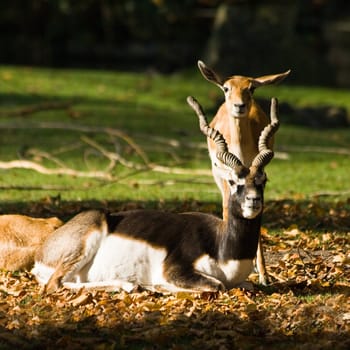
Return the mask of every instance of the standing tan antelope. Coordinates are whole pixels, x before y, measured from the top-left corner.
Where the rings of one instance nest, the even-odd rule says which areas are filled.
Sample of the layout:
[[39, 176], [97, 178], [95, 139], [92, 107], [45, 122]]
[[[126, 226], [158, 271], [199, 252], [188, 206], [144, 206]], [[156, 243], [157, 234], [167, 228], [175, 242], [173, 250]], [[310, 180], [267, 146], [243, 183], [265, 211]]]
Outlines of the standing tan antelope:
[[[210, 125], [221, 133], [227, 142], [229, 151], [235, 155], [240, 159], [244, 166], [250, 167], [254, 158], [258, 153], [258, 142], [261, 132], [269, 122], [269, 118], [253, 98], [253, 93], [255, 89], [261, 86], [278, 83], [284, 79], [289, 75], [290, 70], [283, 73], [263, 76], [255, 78], [242, 76], [232, 76], [225, 80], [220, 79], [216, 72], [207, 66], [202, 61], [198, 61], [198, 67], [204, 78], [213, 83], [223, 90], [225, 96], [225, 100], [218, 110]], [[216, 157], [216, 146], [212, 139], [208, 137], [208, 148], [212, 166], [212, 171], [214, 179], [222, 195], [223, 219], [227, 221], [228, 215], [229, 197], [230, 187], [228, 183], [222, 176], [221, 169], [225, 169], [225, 165]], [[257, 253], [257, 265], [259, 273], [259, 280], [261, 284], [267, 284], [268, 281], [262, 248], [260, 238]], [[273, 138], [271, 138], [269, 146], [273, 148]]]
[[273, 153], [268, 146], [268, 142], [278, 127], [276, 100], [272, 102], [272, 122], [261, 131], [259, 143], [259, 152], [249, 167], [244, 166], [238, 157], [228, 151], [225, 140], [219, 132], [209, 127], [199, 105], [192, 97], [188, 99], [197, 112], [202, 132], [213, 140], [216, 146], [216, 156], [226, 167], [225, 176], [230, 184], [228, 219], [224, 221], [212, 215], [198, 212], [175, 213], [153, 210], [133, 210], [106, 215], [98, 211], [87, 211], [79, 214], [51, 234], [38, 251], [33, 272], [39, 282], [46, 286], [46, 292], [52, 292], [62, 285], [71, 288], [123, 288], [129, 290], [138, 285], [152, 290], [171, 291], [214, 291], [233, 288], [242, 284], [251, 272], [259, 238], [263, 208], [263, 193], [266, 180], [264, 168], [273, 158]]
[[64, 223], [56, 217], [46, 218], [34, 218], [24, 215], [10, 214], [8, 215], [0, 215], [0, 269], [12, 271], [19, 270], [29, 270], [33, 267], [35, 254], [38, 248], [48, 236], [51, 233]]

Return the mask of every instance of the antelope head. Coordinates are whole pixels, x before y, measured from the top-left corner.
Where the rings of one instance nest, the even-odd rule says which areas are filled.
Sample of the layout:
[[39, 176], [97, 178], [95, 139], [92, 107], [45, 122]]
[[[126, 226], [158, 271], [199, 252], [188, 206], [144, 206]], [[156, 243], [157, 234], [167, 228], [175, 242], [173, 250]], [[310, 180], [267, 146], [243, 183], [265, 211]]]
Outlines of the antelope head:
[[213, 83], [223, 90], [225, 97], [225, 102], [228, 115], [235, 118], [243, 118], [249, 116], [253, 102], [253, 94], [256, 88], [266, 85], [278, 83], [288, 76], [290, 72], [290, 70], [283, 73], [263, 76], [255, 78], [242, 76], [232, 76], [225, 80], [223, 80], [210, 68], [202, 61], [198, 61], [198, 67], [204, 78]]
[[250, 167], [245, 167], [237, 156], [228, 151], [227, 143], [221, 133], [209, 126], [202, 109], [198, 102], [192, 97], [188, 97], [187, 100], [189, 104], [194, 110], [199, 118], [200, 128], [203, 134], [212, 139], [216, 145], [216, 157], [225, 165], [225, 169], [221, 169], [221, 176], [228, 182], [230, 189], [230, 199], [231, 211], [238, 213], [244, 218], [249, 219], [253, 219], [263, 212], [263, 193], [267, 178], [264, 169], [267, 164], [271, 161], [274, 155], [273, 151], [268, 146], [268, 141], [278, 129], [279, 123], [277, 113], [277, 99], [271, 98], [271, 122], [262, 131], [259, 138], [259, 152], [254, 159]]

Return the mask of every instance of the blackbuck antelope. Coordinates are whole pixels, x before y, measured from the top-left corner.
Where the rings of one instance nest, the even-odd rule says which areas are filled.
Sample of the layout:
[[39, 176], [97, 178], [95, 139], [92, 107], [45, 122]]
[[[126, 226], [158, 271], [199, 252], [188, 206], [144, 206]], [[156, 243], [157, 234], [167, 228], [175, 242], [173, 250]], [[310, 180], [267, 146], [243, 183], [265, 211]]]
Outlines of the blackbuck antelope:
[[[213, 83], [223, 90], [225, 97], [225, 101], [219, 108], [215, 116], [211, 122], [210, 127], [214, 128], [222, 134], [227, 143], [229, 151], [238, 157], [244, 166], [249, 168], [259, 151], [258, 142], [262, 131], [269, 122], [269, 118], [253, 98], [253, 93], [256, 88], [266, 85], [278, 83], [284, 79], [289, 75], [290, 70], [280, 74], [268, 75], [255, 78], [240, 76], [232, 76], [225, 80], [221, 79], [216, 72], [207, 66], [202, 61], [198, 61], [198, 67], [204, 78]], [[212, 164], [212, 172], [216, 183], [222, 194], [223, 220], [227, 221], [229, 214], [229, 206], [230, 186], [226, 180], [222, 177], [221, 169], [225, 169], [225, 165], [221, 160], [216, 157], [216, 144], [209, 136], [208, 141], [208, 149]], [[257, 257], [257, 265], [259, 273], [259, 281], [263, 284], [267, 284], [267, 276], [261, 243], [259, 238]], [[273, 137], [269, 142], [269, 146], [272, 150], [273, 144]]]
[[33, 267], [35, 254], [38, 248], [53, 231], [64, 223], [56, 217], [46, 218], [34, 218], [23, 215], [12, 214], [14, 215], [0, 215], [0, 269], [12, 271], [19, 270], [29, 270]]
[[188, 99], [197, 112], [202, 132], [213, 140], [216, 146], [216, 155], [226, 167], [226, 175], [230, 188], [228, 220], [224, 221], [212, 215], [198, 212], [175, 213], [153, 210], [137, 210], [121, 212], [106, 215], [98, 211], [87, 211], [79, 214], [51, 234], [38, 251], [34, 268], [32, 272], [40, 283], [46, 285], [46, 292], [52, 292], [62, 285], [74, 289], [83, 287], [111, 289], [122, 288], [128, 290], [139, 285], [151, 290], [170, 291], [215, 291], [241, 286], [251, 272], [259, 237], [263, 207], [263, 195], [266, 179], [264, 168], [273, 157], [273, 153], [268, 147], [268, 142], [278, 127], [276, 101], [272, 101], [272, 121], [261, 133], [259, 143], [259, 152], [249, 168], [244, 166], [238, 157], [228, 151], [225, 140], [219, 132], [208, 126], [199, 104], [192, 98]]

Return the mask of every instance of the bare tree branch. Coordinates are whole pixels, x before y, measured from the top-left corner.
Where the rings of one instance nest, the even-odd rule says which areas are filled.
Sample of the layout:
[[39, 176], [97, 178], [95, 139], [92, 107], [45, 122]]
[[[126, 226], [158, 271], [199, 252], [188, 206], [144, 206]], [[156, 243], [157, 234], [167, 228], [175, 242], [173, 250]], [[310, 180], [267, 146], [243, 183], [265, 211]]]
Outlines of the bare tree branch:
[[53, 156], [47, 152], [45, 152], [35, 148], [31, 148], [26, 151], [26, 155], [29, 155], [35, 158], [39, 157], [42, 158], [46, 159], [63, 168], [67, 168], [67, 166], [59, 159]]
[[149, 166], [152, 171], [153, 171], [170, 174], [183, 175], [191, 175], [208, 176], [212, 176], [212, 174], [210, 170], [198, 169], [189, 169], [174, 167], [168, 167], [151, 163], [150, 162]]
[[25, 129], [29, 128], [70, 130], [85, 133], [104, 133], [111, 136], [115, 136], [126, 142], [135, 152], [141, 159], [143, 163], [140, 164], [127, 160], [117, 152], [111, 152], [95, 141], [85, 135], [81, 136], [81, 140], [100, 153], [110, 161], [106, 171], [80, 171], [69, 168], [62, 162], [48, 153], [36, 150], [36, 154], [57, 164], [60, 168], [48, 168], [35, 162], [27, 160], [14, 160], [7, 162], [0, 162], [0, 168], [4, 169], [19, 168], [30, 169], [48, 175], [69, 175], [79, 177], [98, 178], [110, 181], [118, 181], [118, 178], [113, 176], [110, 172], [114, 169], [116, 162], [128, 168], [138, 171], [152, 171], [169, 174], [184, 175], [211, 176], [210, 170], [196, 169], [188, 169], [176, 167], [168, 167], [150, 162], [146, 154], [136, 142], [129, 136], [123, 132], [117, 129], [105, 127], [95, 127], [80, 125], [76, 125], [61, 123], [54, 123], [46, 122], [30, 123], [0, 123], [0, 129]]
[[28, 169], [47, 175], [68, 175], [76, 177], [97, 178], [108, 180], [113, 179], [112, 175], [108, 173], [104, 172], [96, 171], [87, 172], [83, 171], [78, 171], [73, 169], [67, 168], [48, 168], [40, 164], [31, 161], [25, 160], [13, 160], [8, 162], [0, 161], [0, 169], [11, 169], [15, 168]]
[[110, 160], [110, 165], [109, 167], [110, 169], [113, 163], [115, 165], [116, 161], [120, 163], [122, 165], [129, 168], [138, 169], [143, 169], [144, 167], [145, 166], [140, 166], [123, 158], [121, 155], [115, 152], [110, 152], [108, 151], [103, 147], [95, 141], [91, 139], [86, 136], [82, 136], [81, 139], [83, 141], [87, 144], [99, 151], [105, 157]]

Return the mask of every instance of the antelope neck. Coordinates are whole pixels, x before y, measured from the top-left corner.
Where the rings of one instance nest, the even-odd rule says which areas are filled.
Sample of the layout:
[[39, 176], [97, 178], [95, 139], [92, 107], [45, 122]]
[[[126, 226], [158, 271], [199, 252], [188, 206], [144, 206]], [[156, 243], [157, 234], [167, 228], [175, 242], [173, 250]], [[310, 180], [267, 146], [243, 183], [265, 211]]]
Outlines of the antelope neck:
[[[249, 167], [254, 157], [257, 153], [257, 148], [252, 136], [251, 122], [248, 117], [240, 118], [235, 118], [231, 117], [229, 121], [230, 138], [230, 142], [229, 147], [230, 152], [234, 154], [240, 159], [244, 166]], [[243, 150], [240, 145], [244, 145], [244, 153]]]
[[262, 217], [262, 212], [255, 219], [246, 219], [237, 214], [233, 214], [231, 207], [228, 220], [223, 222], [221, 233], [219, 235], [219, 253], [218, 255], [220, 260], [225, 261], [232, 259], [236, 260], [247, 259], [254, 259], [257, 249]]

